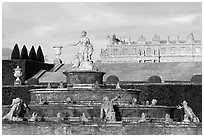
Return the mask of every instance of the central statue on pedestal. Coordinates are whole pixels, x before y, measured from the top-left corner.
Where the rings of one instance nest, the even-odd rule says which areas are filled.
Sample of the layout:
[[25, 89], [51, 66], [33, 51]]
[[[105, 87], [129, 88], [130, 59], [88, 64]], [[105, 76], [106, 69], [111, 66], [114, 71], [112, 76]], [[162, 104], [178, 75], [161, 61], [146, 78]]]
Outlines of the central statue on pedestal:
[[105, 75], [105, 72], [102, 72], [97, 69], [92, 60], [93, 49], [93, 45], [91, 44], [90, 40], [87, 36], [87, 32], [86, 31], [82, 31], [81, 36], [79, 40], [76, 44], [71, 44], [71, 46], [78, 46], [79, 48], [79, 49], [75, 56], [75, 60], [70, 70], [69, 71], [65, 71], [62, 73], [66, 75], [67, 82], [68, 84], [73, 86], [73, 88], [93, 88], [96, 83], [100, 85], [101, 87], [103, 84], [103, 75]]
[[91, 40], [87, 37], [87, 33], [86, 31], [82, 31], [81, 36], [79, 40], [76, 44], [72, 44], [72, 46], [76, 46], [79, 45], [79, 50], [76, 55], [75, 58], [74, 64], [73, 65], [71, 69], [74, 70], [93, 70], [93, 62], [91, 57], [93, 52], [93, 46], [90, 41]]

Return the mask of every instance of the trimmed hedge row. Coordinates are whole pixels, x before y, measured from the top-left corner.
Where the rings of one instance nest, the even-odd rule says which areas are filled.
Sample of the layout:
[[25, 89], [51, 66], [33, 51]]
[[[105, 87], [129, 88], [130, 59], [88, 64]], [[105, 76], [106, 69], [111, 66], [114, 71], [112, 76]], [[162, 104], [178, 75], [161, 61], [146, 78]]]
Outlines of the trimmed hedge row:
[[[158, 103], [157, 102], [158, 105], [175, 106], [179, 105], [183, 100], [187, 101], [189, 106], [193, 109], [194, 113], [198, 116], [201, 121], [202, 119], [202, 85], [200, 84], [150, 84], [146, 83], [144, 84], [133, 84], [121, 85], [122, 88], [130, 88], [141, 89], [142, 91], [139, 98], [139, 102], [143, 102], [147, 101], [147, 100], [151, 102], [152, 99], [157, 99]], [[29, 104], [30, 102], [31, 96], [28, 90], [36, 88], [45, 88], [48, 86], [46, 85], [37, 86], [3, 86], [2, 89], [2, 103], [3, 105], [7, 105], [11, 104], [13, 96], [22, 98], [25, 102]], [[108, 88], [108, 85], [105, 87]]]
[[52, 64], [43, 63], [29, 60], [23, 59], [17, 59], [13, 60], [2, 60], [2, 85], [13, 85], [14, 82], [16, 78], [13, 76], [14, 70], [18, 65], [22, 70], [23, 75], [20, 78], [22, 82], [23, 84], [25, 80], [27, 80], [36, 74], [39, 70], [43, 69], [44, 70], [48, 70], [48, 71], [54, 67], [54, 65]]

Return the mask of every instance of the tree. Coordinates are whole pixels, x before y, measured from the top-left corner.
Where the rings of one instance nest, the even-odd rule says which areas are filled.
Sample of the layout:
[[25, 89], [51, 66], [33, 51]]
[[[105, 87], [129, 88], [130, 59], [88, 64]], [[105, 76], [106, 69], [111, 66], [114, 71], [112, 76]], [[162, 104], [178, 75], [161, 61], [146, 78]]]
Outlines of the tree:
[[24, 45], [21, 51], [21, 59], [29, 59], [27, 49], [25, 45]]
[[40, 45], [37, 50], [37, 61], [44, 63], [44, 56]]
[[11, 59], [20, 59], [20, 53], [19, 49], [18, 44], [15, 44], [15, 45], [11, 54]]
[[29, 59], [35, 61], [37, 61], [37, 56], [35, 51], [34, 46], [32, 46], [30, 51], [29, 54]]

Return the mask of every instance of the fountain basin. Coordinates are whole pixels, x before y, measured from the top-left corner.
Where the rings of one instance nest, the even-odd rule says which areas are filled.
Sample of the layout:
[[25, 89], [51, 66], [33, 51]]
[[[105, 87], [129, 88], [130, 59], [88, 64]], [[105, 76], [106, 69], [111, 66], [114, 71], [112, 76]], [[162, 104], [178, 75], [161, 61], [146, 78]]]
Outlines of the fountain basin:
[[124, 103], [131, 102], [132, 100], [132, 98], [136, 98], [138, 101], [141, 90], [137, 89], [99, 89], [101, 88], [95, 89], [83, 89], [69, 88], [57, 89], [52, 88], [54, 89], [36, 89], [30, 90], [31, 92], [31, 103], [29, 104], [41, 104], [42, 101], [45, 101], [49, 103], [65, 103], [67, 98], [69, 97], [72, 101], [79, 102], [87, 102], [87, 101], [92, 103], [97, 102], [102, 103], [103, 97], [107, 96], [108, 97], [111, 99], [116, 97], [120, 95], [121, 97], [120, 102]]
[[[29, 113], [35, 112], [38, 113], [38, 117], [42, 116], [46, 117], [52, 121], [57, 115], [57, 113], [61, 113], [61, 116], [69, 118], [70, 117], [75, 117], [77, 118], [81, 116], [83, 112], [90, 120], [96, 121], [93, 119], [99, 119], [100, 117], [100, 106], [98, 105], [80, 105], [74, 104], [76, 105], [64, 104], [53, 104], [51, 105], [29, 105], [29, 108], [30, 106], [32, 112]], [[174, 111], [176, 109], [175, 107], [161, 106], [151, 106], [153, 107], [147, 106], [141, 106], [143, 105], [134, 106], [128, 105], [130, 106], [120, 106], [116, 105], [115, 104], [114, 109], [116, 113], [116, 120], [122, 121], [120, 120], [124, 119], [123, 120], [133, 121], [134, 119], [138, 119], [140, 118], [142, 113], [146, 113], [150, 120], [151, 119], [157, 121], [161, 120], [159, 119], [164, 119], [165, 115], [168, 114], [172, 117], [173, 117]], [[3, 106], [2, 112], [2, 116], [8, 113], [10, 109], [10, 106]]]
[[66, 75], [66, 79], [68, 84], [73, 84], [71, 85], [78, 84], [92, 84], [96, 83], [97, 80], [98, 84], [103, 84], [103, 77], [106, 73], [105, 72], [95, 71], [90, 71], [86, 70], [88, 71], [68, 71], [70, 72], [65, 71], [62, 73]]
[[78, 123], [68, 124], [52, 122], [34, 122], [36, 123], [28, 122], [2, 122], [2, 134], [5, 135], [202, 135], [202, 123], [196, 123], [198, 124], [193, 123], [189, 124], [177, 123], [170, 124], [160, 123], [133, 123], [129, 124], [125, 123], [99, 123], [86, 124]]

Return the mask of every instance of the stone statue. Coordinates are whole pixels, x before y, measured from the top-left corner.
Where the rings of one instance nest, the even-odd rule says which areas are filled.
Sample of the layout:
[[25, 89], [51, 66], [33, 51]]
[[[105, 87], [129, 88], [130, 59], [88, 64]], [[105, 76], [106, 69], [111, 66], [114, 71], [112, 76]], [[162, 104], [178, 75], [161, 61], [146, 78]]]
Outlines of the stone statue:
[[84, 113], [82, 113], [82, 117], [81, 115], [80, 120], [83, 122], [88, 122], [88, 120]]
[[[194, 114], [193, 110], [188, 106], [186, 101], [184, 100], [182, 104], [184, 109], [185, 115], [183, 115], [191, 119], [189, 120], [192, 122], [199, 122], [199, 121], [198, 117]], [[184, 119], [185, 119], [185, 118], [184, 117]], [[186, 117], [186, 119], [187, 119], [187, 118]]]
[[3, 116], [2, 120], [6, 120], [13, 121], [13, 117], [15, 120], [14, 116], [14, 112], [16, 109], [20, 104], [20, 98], [17, 98], [12, 100], [11, 108], [9, 112], [9, 113], [4, 116]]
[[27, 121], [33, 122], [37, 121], [37, 113], [33, 112], [32, 117]]
[[18, 98], [16, 98], [12, 100], [11, 108], [8, 114], [6, 115], [2, 118], [3, 120], [16, 121], [21, 121], [25, 120], [24, 117], [25, 113], [26, 115], [27, 110], [30, 110], [30, 108], [24, 103], [22, 99]]
[[155, 100], [154, 98], [151, 102], [151, 106], [155, 106], [157, 102], [156, 98]]
[[113, 101], [117, 100], [117, 99], [121, 97], [119, 96], [118, 96], [110, 100], [106, 95], [103, 99], [103, 104], [101, 106], [101, 111], [100, 116], [102, 120], [107, 121], [113, 121], [117, 120], [115, 118], [115, 112], [113, 108]]
[[146, 114], [144, 113], [141, 114], [141, 118], [138, 122], [140, 123], [148, 121], [146, 119]]
[[165, 117], [165, 123], [170, 123], [174, 121], [171, 119], [169, 114], [166, 114]]
[[78, 46], [79, 44], [79, 50], [77, 54], [76, 55], [75, 62], [72, 68], [72, 69], [77, 70], [92, 70], [93, 68], [92, 63], [94, 62], [92, 62], [93, 46], [90, 42], [90, 40], [87, 36], [86, 37], [87, 33], [86, 31], [82, 31], [81, 36], [79, 40], [76, 44], [72, 44], [72, 46]]

